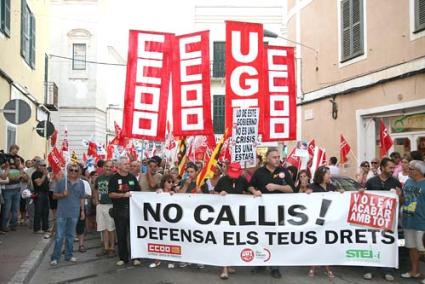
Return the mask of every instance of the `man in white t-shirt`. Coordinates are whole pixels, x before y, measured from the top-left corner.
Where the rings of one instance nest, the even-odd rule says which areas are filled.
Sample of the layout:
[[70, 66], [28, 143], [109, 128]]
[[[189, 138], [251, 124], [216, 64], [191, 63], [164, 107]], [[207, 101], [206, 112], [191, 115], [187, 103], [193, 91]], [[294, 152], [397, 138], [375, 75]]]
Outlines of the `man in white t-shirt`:
[[329, 165], [328, 168], [329, 166], [331, 176], [335, 176], [340, 174], [340, 170], [338, 166], [337, 165], [337, 158], [335, 157], [330, 157], [329, 161]]

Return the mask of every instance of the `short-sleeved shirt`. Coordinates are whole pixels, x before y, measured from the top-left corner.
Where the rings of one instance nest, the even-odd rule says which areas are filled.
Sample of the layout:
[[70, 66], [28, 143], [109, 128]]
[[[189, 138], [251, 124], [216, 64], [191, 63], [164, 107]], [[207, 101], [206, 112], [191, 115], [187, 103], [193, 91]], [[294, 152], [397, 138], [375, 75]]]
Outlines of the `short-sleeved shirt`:
[[366, 189], [369, 190], [384, 190], [388, 191], [394, 188], [395, 189], [396, 187], [401, 188], [401, 184], [397, 179], [393, 177], [389, 177], [387, 180], [383, 181], [380, 177], [379, 175], [371, 178], [366, 182]]
[[403, 189], [403, 193], [404, 199], [402, 210], [403, 210], [403, 217], [402, 222], [403, 228], [421, 231], [425, 231], [425, 180], [417, 182], [413, 179], [409, 178], [404, 185]]
[[[120, 175], [119, 173], [115, 173], [109, 180], [108, 189], [108, 193], [116, 192], [117, 193], [125, 193], [131, 191], [140, 191], [140, 186], [136, 178], [133, 174], [129, 173], [125, 176]], [[125, 209], [129, 208], [129, 197], [125, 198], [112, 198], [112, 203], [115, 208], [120, 208]]]
[[147, 173], [141, 173], [139, 178], [139, 182], [141, 190], [141, 191], [150, 192], [155, 192], [157, 188], [159, 188], [160, 183], [162, 178], [162, 175], [159, 173], [155, 173], [157, 174], [153, 175], [153, 180], [155, 181], [156, 187], [154, 188], [150, 187], [150, 186], [147, 179]]
[[280, 167], [276, 168], [274, 172], [271, 172], [264, 166], [257, 169], [252, 177], [249, 185], [259, 190], [264, 194], [275, 193], [284, 193], [281, 191], [271, 191], [267, 190], [266, 185], [270, 183], [281, 185], [289, 185], [295, 193], [295, 188], [290, 172], [286, 168]]
[[320, 185], [316, 183], [313, 183], [308, 185], [308, 187], [314, 192], [325, 192], [336, 191], [336, 189], [334, 185], [332, 184], [327, 184], [326, 189], [324, 188]]
[[[56, 214], [58, 218], [78, 218], [80, 209], [80, 200], [85, 197], [85, 191], [83, 181], [79, 179], [76, 182], [72, 183], [68, 180], [68, 196], [64, 198], [58, 200], [58, 205]], [[65, 179], [62, 179], [56, 184], [55, 193], [60, 193], [64, 192], [65, 188]]]
[[215, 191], [218, 192], [224, 191], [230, 194], [243, 194], [243, 193], [248, 191], [249, 184], [248, 184], [247, 180], [243, 177], [242, 176], [236, 179], [233, 179], [226, 175], [221, 177], [214, 188]]
[[40, 186], [35, 183], [35, 180], [43, 177], [43, 173], [39, 171], [35, 171], [32, 175], [31, 178], [33, 184], [34, 192], [37, 193], [48, 193], [49, 191], [49, 181], [48, 177], [45, 178], [43, 182]]
[[107, 175], [103, 174], [103, 175], [98, 176], [95, 182], [95, 189], [98, 191], [99, 195], [99, 200], [100, 204], [112, 204], [112, 200], [110, 198], [108, 194], [108, 185], [112, 175]]

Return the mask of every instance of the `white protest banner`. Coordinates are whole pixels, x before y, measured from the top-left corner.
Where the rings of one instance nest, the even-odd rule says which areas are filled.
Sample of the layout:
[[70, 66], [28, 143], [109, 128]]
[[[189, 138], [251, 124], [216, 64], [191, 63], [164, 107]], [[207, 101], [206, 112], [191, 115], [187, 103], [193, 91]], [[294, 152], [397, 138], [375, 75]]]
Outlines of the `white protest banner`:
[[[355, 192], [340, 193], [336, 192], [304, 194], [273, 194], [255, 198], [249, 195], [239, 195], [179, 194], [134, 192], [130, 200], [130, 224], [131, 252], [132, 258], [147, 258], [186, 262], [220, 266], [270, 266], [335, 265], [389, 267], [398, 267], [398, 250], [397, 233], [373, 228], [381, 221], [369, 223], [374, 226], [360, 226], [354, 223], [368, 217], [375, 204], [381, 204], [386, 209], [375, 211], [374, 215], [385, 222], [392, 218], [391, 225], [397, 228], [397, 196], [392, 192], [369, 191], [375, 198], [368, 197], [363, 199]], [[357, 217], [348, 223], [349, 212], [356, 213]], [[391, 208], [392, 214], [386, 211]], [[387, 197], [380, 200], [379, 196]], [[351, 203], [353, 194], [354, 203]]]
[[259, 110], [258, 108], [249, 108], [245, 109], [239, 108], [235, 108], [233, 111], [233, 132], [232, 138], [231, 149], [232, 157], [231, 155], [232, 162], [239, 162], [243, 168], [252, 167], [256, 165], [256, 147], [258, 136]]

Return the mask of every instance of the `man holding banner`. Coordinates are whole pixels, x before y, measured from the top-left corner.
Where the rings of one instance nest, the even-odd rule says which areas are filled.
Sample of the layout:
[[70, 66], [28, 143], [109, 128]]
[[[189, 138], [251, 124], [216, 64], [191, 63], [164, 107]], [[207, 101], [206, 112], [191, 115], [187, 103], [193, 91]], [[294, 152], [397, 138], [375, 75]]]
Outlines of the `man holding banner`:
[[[264, 166], [257, 169], [251, 179], [250, 184], [249, 191], [255, 196], [261, 196], [262, 194], [277, 193], [291, 193], [295, 192], [295, 187], [291, 175], [287, 169], [280, 167], [280, 158], [279, 151], [274, 147], [268, 149], [266, 153], [266, 162]], [[271, 270], [271, 276], [274, 278], [281, 278], [282, 276], [278, 267], [272, 265]], [[257, 267], [253, 270], [256, 273], [262, 270], [264, 267]]]
[[[129, 257], [128, 242], [127, 242], [130, 218], [129, 217], [129, 198], [131, 195], [131, 191], [141, 191], [137, 179], [129, 172], [130, 168], [130, 163], [128, 157], [120, 157], [118, 161], [118, 172], [113, 175], [110, 180], [108, 186], [109, 197], [112, 199], [113, 207], [113, 215], [116, 227], [118, 246], [119, 261], [115, 264], [121, 266], [129, 261]], [[132, 265], [140, 265], [140, 260], [135, 259]]]

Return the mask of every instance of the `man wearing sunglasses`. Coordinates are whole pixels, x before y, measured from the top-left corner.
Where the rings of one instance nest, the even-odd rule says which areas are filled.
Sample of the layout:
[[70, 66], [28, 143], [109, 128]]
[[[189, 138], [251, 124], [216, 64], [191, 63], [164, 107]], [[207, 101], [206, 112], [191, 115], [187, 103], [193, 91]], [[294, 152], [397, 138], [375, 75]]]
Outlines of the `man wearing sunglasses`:
[[58, 203], [56, 215], [56, 228], [55, 245], [53, 253], [51, 257], [51, 265], [57, 265], [61, 255], [63, 242], [65, 239], [65, 261], [75, 262], [77, 261], [75, 257], [73, 257], [73, 243], [76, 231], [76, 225], [80, 216], [81, 220], [85, 218], [84, 211], [84, 205], [85, 191], [83, 181], [79, 178], [80, 172], [80, 167], [75, 164], [69, 164], [67, 167], [67, 174], [65, 179], [60, 180], [57, 184], [53, 194], [53, 198], [58, 199]]
[[49, 226], [48, 220], [49, 212], [49, 181], [47, 167], [45, 160], [36, 160], [36, 171], [32, 174], [31, 179], [33, 184], [34, 192], [36, 196], [34, 200], [35, 205], [34, 222], [33, 227], [34, 233], [47, 233]]

